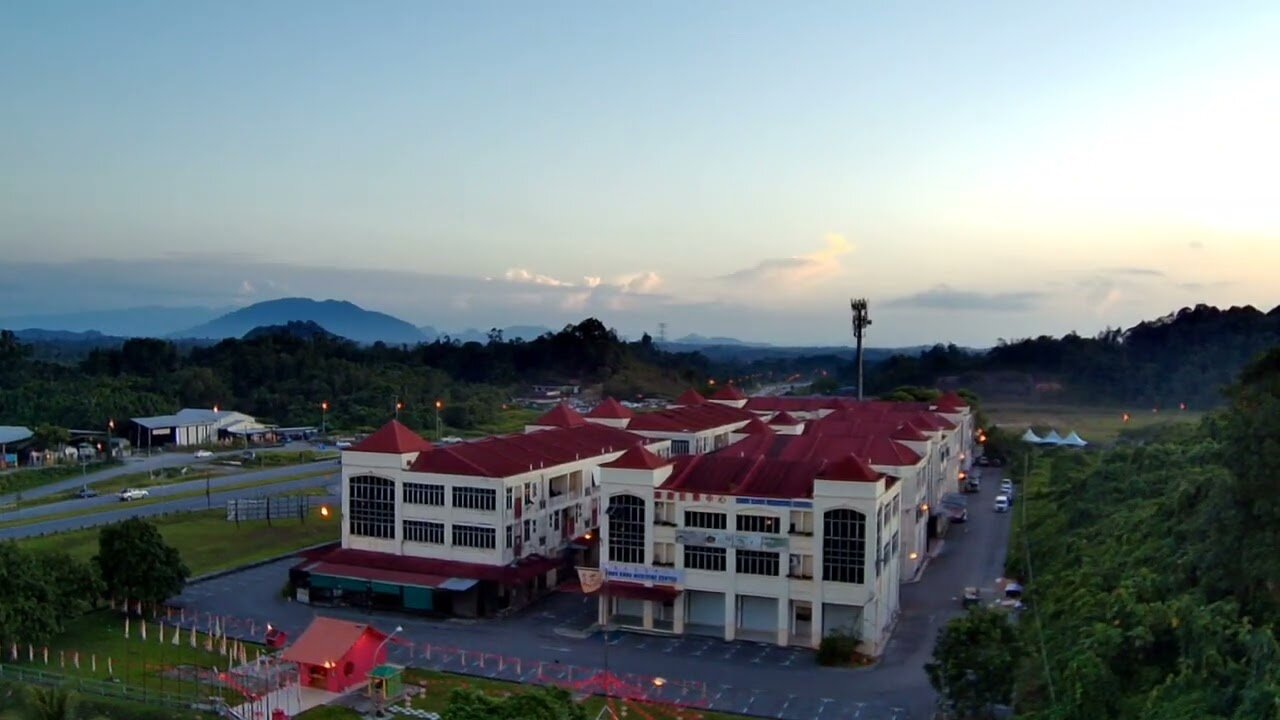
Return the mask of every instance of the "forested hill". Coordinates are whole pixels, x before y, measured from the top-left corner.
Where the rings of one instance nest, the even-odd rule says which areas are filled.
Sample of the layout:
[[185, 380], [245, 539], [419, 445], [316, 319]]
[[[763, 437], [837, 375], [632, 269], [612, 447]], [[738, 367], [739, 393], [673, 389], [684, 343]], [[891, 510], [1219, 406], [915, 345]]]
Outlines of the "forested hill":
[[594, 318], [530, 341], [502, 341], [496, 332], [488, 344], [437, 342], [410, 347], [364, 346], [324, 333], [309, 337], [288, 328], [204, 347], [184, 347], [159, 339], [130, 339], [117, 348], [94, 349], [77, 366], [35, 360], [29, 348], [6, 330], [0, 337], [0, 423], [33, 426], [45, 424], [84, 428], [105, 426], [107, 419], [170, 413], [181, 407], [229, 407], [285, 425], [318, 425], [320, 402], [330, 401], [329, 425], [348, 428], [376, 426], [386, 419], [397, 396], [405, 406], [400, 418], [415, 426], [434, 424], [434, 401], [445, 400], [448, 425], [462, 429], [490, 421], [513, 391], [528, 383], [575, 380], [585, 384], [602, 383], [606, 391], [624, 398], [641, 393], [677, 393], [708, 376], [710, 363], [701, 355], [668, 353], [656, 349], [649, 337], [628, 344]]
[[1046, 336], [1001, 342], [985, 353], [972, 353], [954, 347], [937, 346], [918, 356], [896, 356], [874, 367], [868, 378], [869, 388], [880, 393], [902, 385], [949, 385], [970, 388], [987, 398], [1016, 397], [1091, 402], [1097, 401], [1147, 403], [1155, 407], [1175, 407], [1180, 403], [1202, 408], [1221, 404], [1223, 390], [1249, 361], [1280, 345], [1280, 306], [1266, 313], [1250, 306], [1224, 309], [1201, 305], [1123, 330], [1108, 330], [1093, 338], [1072, 334], [1059, 338]]

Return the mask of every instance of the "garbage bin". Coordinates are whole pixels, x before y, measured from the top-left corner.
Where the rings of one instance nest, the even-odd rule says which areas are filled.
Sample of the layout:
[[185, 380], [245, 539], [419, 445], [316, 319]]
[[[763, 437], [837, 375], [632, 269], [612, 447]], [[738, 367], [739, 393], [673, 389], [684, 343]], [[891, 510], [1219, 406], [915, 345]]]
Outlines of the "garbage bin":
[[282, 708], [275, 708], [272, 713], [271, 720], [289, 720], [289, 717]]

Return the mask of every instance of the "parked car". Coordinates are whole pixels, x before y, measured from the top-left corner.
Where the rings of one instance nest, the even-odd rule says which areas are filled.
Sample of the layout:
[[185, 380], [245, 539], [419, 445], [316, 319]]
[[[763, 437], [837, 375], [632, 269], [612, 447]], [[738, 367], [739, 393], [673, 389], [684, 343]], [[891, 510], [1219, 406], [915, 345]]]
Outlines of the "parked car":
[[985, 467], [990, 465], [990, 459], [984, 455], [977, 458], [976, 463], [979, 466]]
[[121, 501], [126, 502], [141, 499], [147, 497], [150, 493], [145, 489], [127, 488], [120, 491], [119, 496]]
[[194, 452], [194, 457], [198, 459], [202, 459], [212, 457], [213, 455], [212, 451], [205, 449], [201, 449]]
[[98, 496], [98, 492], [89, 488], [86, 484], [76, 493], [76, 497], [81, 498], [92, 498]]
[[1004, 495], [1000, 495], [995, 498], [993, 507], [994, 511], [999, 513], [1008, 512], [1011, 505], [1009, 497]]
[[242, 453], [242, 461], [246, 462], [250, 462], [256, 459], [256, 452], [249, 450], [247, 450]]

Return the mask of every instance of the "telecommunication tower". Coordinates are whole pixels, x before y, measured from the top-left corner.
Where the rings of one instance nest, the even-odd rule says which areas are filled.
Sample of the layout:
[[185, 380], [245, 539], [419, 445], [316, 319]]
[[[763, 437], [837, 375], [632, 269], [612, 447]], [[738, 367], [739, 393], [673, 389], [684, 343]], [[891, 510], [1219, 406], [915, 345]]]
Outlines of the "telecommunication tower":
[[868, 309], [868, 301], [864, 298], [851, 299], [850, 303], [852, 318], [852, 327], [856, 343], [857, 383], [857, 396], [859, 401], [863, 401], [863, 368], [864, 340], [867, 327], [872, 324]]

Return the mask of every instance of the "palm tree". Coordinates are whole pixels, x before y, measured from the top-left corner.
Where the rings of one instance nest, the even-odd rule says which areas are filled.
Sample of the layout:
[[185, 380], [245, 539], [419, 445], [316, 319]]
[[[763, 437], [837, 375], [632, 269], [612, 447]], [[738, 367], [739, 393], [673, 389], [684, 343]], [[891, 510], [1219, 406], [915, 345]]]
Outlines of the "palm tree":
[[26, 687], [22, 700], [16, 709], [10, 710], [3, 715], [3, 720], [76, 720], [79, 697], [75, 691], [62, 687], [43, 687], [31, 685]]

